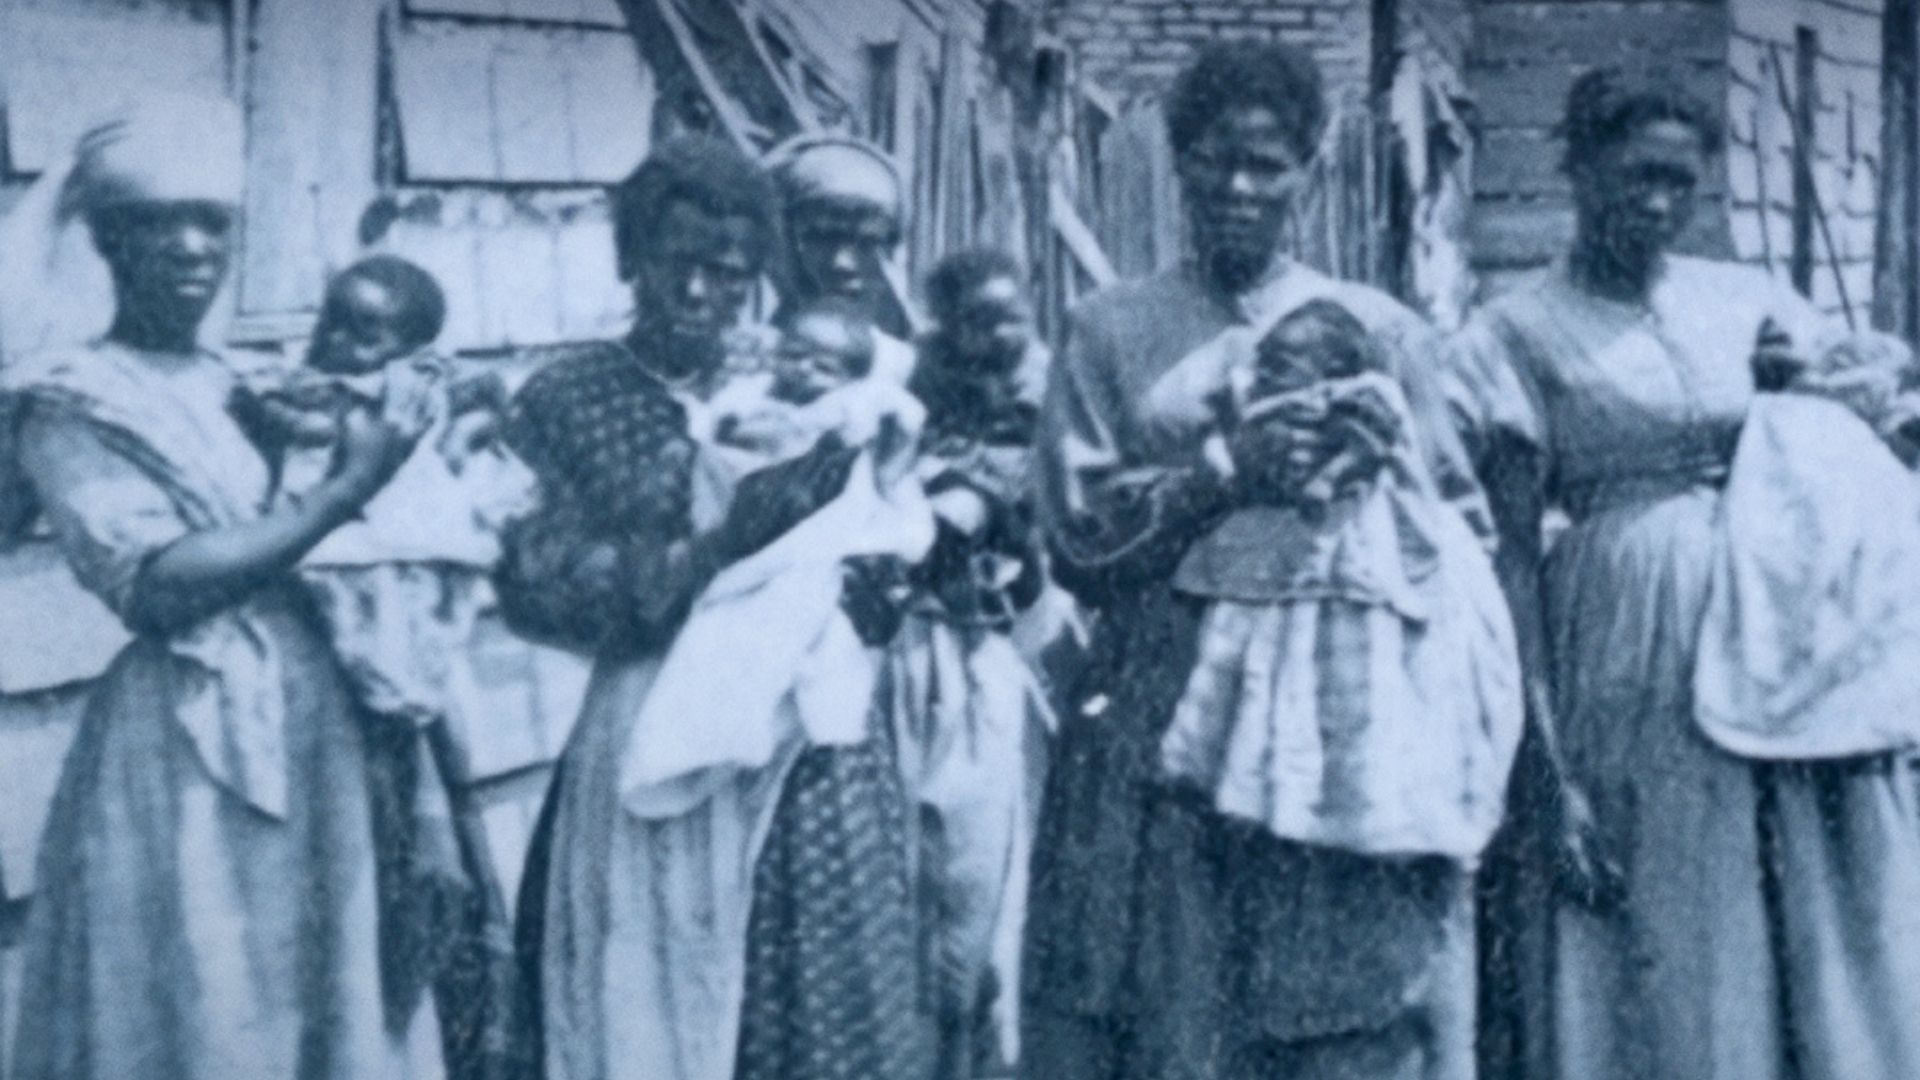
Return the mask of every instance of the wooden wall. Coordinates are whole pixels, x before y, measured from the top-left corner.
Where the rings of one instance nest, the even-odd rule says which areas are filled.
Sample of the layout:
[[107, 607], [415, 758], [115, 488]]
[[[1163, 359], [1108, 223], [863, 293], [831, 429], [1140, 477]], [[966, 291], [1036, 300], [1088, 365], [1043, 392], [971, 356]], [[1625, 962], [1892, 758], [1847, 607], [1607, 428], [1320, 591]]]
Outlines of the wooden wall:
[[[1725, 165], [1732, 196], [1730, 219], [1734, 252], [1740, 259], [1788, 272], [1793, 236], [1793, 112], [1798, 103], [1799, 41], [1817, 44], [1812, 60], [1814, 115], [1810, 143], [1818, 210], [1825, 214], [1827, 229], [1813, 221], [1811, 296], [1827, 312], [1841, 312], [1843, 290], [1863, 325], [1871, 302], [1874, 223], [1878, 194], [1881, 129], [1880, 94], [1881, 0], [1732, 0], [1727, 97], [1730, 135]], [[1785, 95], [1778, 75], [1785, 75]]]
[[[1810, 294], [1825, 310], [1840, 311], [1842, 288], [1862, 313], [1870, 302], [1880, 134], [1880, 0], [1480, 0], [1474, 14], [1471, 84], [1484, 130], [1476, 161], [1472, 255], [1494, 288], [1562, 251], [1573, 226], [1566, 182], [1558, 167], [1561, 148], [1551, 129], [1561, 113], [1567, 85], [1577, 71], [1615, 59], [1662, 55], [1696, 75], [1704, 98], [1723, 109], [1729, 143], [1703, 194], [1706, 203], [1687, 246], [1698, 253], [1742, 259], [1787, 276], [1794, 242], [1793, 118], [1798, 96], [1800, 30], [1814, 30], [1818, 56], [1812, 57], [1816, 104], [1810, 141], [1815, 187], [1828, 229], [1813, 224]], [[1786, 76], [1784, 94], [1775, 66]]]

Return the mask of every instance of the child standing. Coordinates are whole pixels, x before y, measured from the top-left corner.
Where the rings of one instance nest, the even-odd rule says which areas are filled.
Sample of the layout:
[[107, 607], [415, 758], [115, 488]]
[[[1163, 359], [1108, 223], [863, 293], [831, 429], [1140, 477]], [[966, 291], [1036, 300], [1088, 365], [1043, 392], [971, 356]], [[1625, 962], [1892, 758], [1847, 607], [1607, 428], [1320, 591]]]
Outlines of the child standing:
[[1031, 459], [1038, 415], [1032, 391], [1039, 380], [1022, 275], [1012, 259], [991, 250], [950, 254], [929, 273], [927, 295], [938, 329], [924, 339], [910, 388], [929, 410], [917, 471], [936, 513], [937, 537], [929, 556], [912, 570], [906, 618], [887, 654], [892, 712], [909, 788], [919, 805], [921, 880], [926, 894], [938, 1036], [937, 1080], [1012, 1073], [1017, 1060], [1017, 1002], [1028, 855], [1053, 716], [1037, 670], [1040, 649], [1024, 655], [1015, 638], [1041, 612], [1045, 578], [1030, 494]]

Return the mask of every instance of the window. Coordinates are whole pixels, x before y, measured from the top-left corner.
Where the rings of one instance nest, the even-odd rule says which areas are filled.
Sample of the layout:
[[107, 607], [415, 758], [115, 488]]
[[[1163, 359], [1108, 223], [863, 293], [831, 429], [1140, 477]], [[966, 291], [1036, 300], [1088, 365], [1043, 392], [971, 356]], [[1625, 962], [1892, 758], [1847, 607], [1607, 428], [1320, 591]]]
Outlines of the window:
[[439, 15], [552, 24], [566, 24], [625, 30], [627, 22], [618, 0], [407, 0], [407, 9], [410, 13], [428, 16]]
[[604, 23], [618, 14], [617, 6], [577, 0], [410, 0], [410, 12], [459, 13], [469, 18], [407, 18], [394, 37], [394, 112], [398, 121], [403, 180], [419, 183], [606, 184], [622, 178], [647, 152], [655, 87], [628, 31]]
[[189, 91], [219, 96], [230, 91], [227, 10], [225, 2], [182, 0], [137, 4], [121, 0], [66, 0], [32, 6], [0, 5], [0, 85], [5, 107], [5, 172], [16, 176], [38, 174], [70, 149], [87, 126], [132, 95], [156, 91]]

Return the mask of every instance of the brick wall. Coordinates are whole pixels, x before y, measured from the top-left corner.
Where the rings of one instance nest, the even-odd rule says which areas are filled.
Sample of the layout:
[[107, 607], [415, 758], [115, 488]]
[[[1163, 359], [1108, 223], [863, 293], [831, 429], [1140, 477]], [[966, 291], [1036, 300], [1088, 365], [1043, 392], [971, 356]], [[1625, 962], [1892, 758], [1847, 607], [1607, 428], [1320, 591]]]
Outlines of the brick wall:
[[1495, 287], [1562, 251], [1573, 224], [1566, 183], [1557, 166], [1561, 148], [1550, 132], [1575, 72], [1610, 60], [1659, 53], [1693, 72], [1706, 99], [1723, 107], [1729, 136], [1726, 154], [1709, 178], [1702, 212], [1686, 247], [1699, 253], [1742, 259], [1786, 275], [1792, 245], [1793, 191], [1791, 107], [1783, 102], [1773, 66], [1776, 56], [1786, 75], [1788, 103], [1797, 97], [1796, 39], [1803, 25], [1818, 34], [1815, 182], [1833, 236], [1832, 255], [1816, 223], [1812, 296], [1827, 311], [1839, 310], [1840, 279], [1857, 310], [1870, 302], [1879, 133], [1880, 0], [1479, 0], [1468, 71], [1483, 129], [1476, 160], [1472, 249], [1476, 265]]
[[[1472, 258], [1489, 288], [1496, 291], [1515, 274], [1538, 266], [1565, 249], [1573, 223], [1568, 184], [1559, 167], [1562, 147], [1551, 131], [1561, 117], [1567, 88], [1578, 71], [1612, 61], [1659, 54], [1693, 74], [1705, 99], [1718, 101], [1724, 88], [1729, 15], [1723, 3], [1713, 0], [1480, 0], [1474, 13], [1472, 42], [1468, 57], [1469, 85], [1478, 111], [1481, 133], [1475, 159], [1475, 207], [1470, 232]], [[1708, 178], [1705, 207], [1686, 245], [1699, 252], [1726, 254], [1725, 187], [1717, 173]]]
[[1201, 43], [1224, 38], [1246, 38], [1289, 41], [1312, 48], [1333, 88], [1364, 86], [1369, 64], [1371, 9], [1369, 0], [1048, 0], [1046, 7], [1051, 28], [1074, 48], [1082, 73], [1125, 97], [1162, 89]]

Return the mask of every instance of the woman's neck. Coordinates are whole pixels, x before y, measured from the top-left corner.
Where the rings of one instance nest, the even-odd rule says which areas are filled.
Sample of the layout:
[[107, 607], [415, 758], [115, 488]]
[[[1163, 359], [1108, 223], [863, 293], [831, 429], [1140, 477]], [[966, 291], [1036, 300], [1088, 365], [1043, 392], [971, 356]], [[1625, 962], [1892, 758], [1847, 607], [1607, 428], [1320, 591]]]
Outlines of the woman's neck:
[[173, 326], [131, 315], [123, 309], [118, 311], [105, 336], [107, 340], [138, 351], [162, 354], [189, 355], [197, 352], [199, 348], [197, 326]]
[[1615, 246], [1593, 239], [1591, 234], [1583, 231], [1575, 240], [1568, 257], [1569, 274], [1576, 286], [1593, 295], [1622, 304], [1643, 305], [1649, 301], [1666, 265], [1666, 256], [1663, 251], [1646, 255], [1621, 253]]
[[627, 336], [626, 343], [635, 358], [646, 371], [667, 384], [676, 385], [697, 381], [718, 367], [724, 350], [717, 343], [676, 341], [671, 334], [650, 333], [637, 324]]

